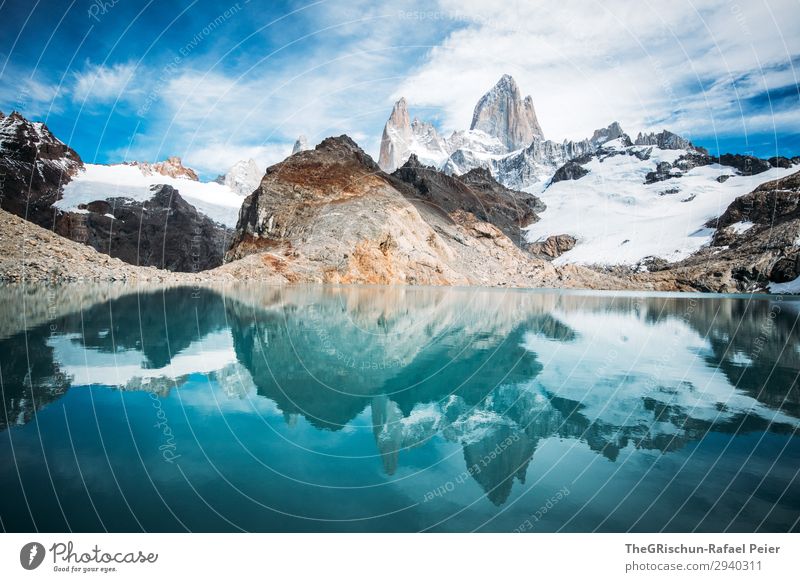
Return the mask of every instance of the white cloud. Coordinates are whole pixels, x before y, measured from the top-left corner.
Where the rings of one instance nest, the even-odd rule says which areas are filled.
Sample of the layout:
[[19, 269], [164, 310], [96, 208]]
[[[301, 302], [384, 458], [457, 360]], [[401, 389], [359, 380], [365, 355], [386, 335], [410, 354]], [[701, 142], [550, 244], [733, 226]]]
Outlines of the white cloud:
[[124, 64], [120, 63], [109, 66], [103, 65], [94, 65], [88, 62], [83, 70], [74, 73], [74, 83], [72, 91], [73, 100], [84, 102], [89, 106], [117, 101], [125, 101], [136, 95], [142, 94], [140, 89], [133, 82], [137, 67], [131, 63]]
[[3, 112], [8, 113], [12, 110], [16, 110], [31, 116], [45, 117], [49, 113], [61, 111], [61, 106], [58, 99], [63, 92], [57, 83], [43, 82], [35, 78], [31, 71], [24, 71], [16, 68], [8, 67], [3, 76], [3, 80], [7, 82], [0, 83], [0, 100], [3, 104]]
[[[233, 68], [223, 54], [217, 61], [209, 58], [185, 60], [166, 77], [151, 69], [146, 77], [159, 80], [147, 89], [148, 106], [141, 112], [149, 132], [138, 140], [142, 152], [164, 151], [178, 143], [185, 160], [193, 160], [191, 152], [210, 152], [211, 143], [217, 153], [258, 151], [265, 160], [274, 161], [272, 154], [289, 144], [288, 154], [295, 139], [303, 133], [312, 145], [331, 135], [349, 134], [370, 154], [377, 156], [381, 130], [389, 111], [386, 106], [387, 97], [427, 45], [440, 36], [439, 23], [400, 18], [401, 11], [424, 7], [422, 0], [408, 0], [397, 6], [388, 7], [364, 0], [345, 3], [324, 3], [302, 13], [301, 26], [291, 27], [288, 22], [281, 22], [285, 46], [240, 60]], [[224, 157], [214, 153], [198, 155], [196, 164], [208, 165], [208, 173], [223, 172], [227, 166], [213, 166], [214, 159]]]
[[[506, 72], [514, 75], [524, 93], [531, 93], [544, 131], [551, 138], [580, 138], [616, 119], [630, 132], [668, 125], [707, 135], [736, 125], [731, 118], [740, 116], [737, 99], [796, 82], [797, 72], [790, 68], [779, 71], [773, 66], [800, 54], [800, 19], [796, 18], [797, 3], [789, 0], [746, 4], [720, 0], [679, 1], [667, 3], [639, 2], [633, 10], [627, 1], [588, 2], [575, 0], [541, 3], [519, 1], [504, 3], [503, 9], [481, 0], [440, 0], [438, 9], [465, 24], [429, 52], [428, 59], [396, 89], [393, 97], [406, 96], [411, 106], [425, 106], [438, 110], [446, 130], [465, 128], [469, 124], [475, 101]], [[793, 118], [781, 120], [795, 130], [800, 126], [800, 109]], [[731, 78], [745, 80], [735, 91], [729, 82]], [[768, 125], [748, 123], [750, 130], [767, 129]]]
[[221, 173], [238, 161], [252, 159], [256, 161], [263, 171], [269, 166], [286, 158], [291, 152], [294, 143], [275, 143], [251, 146], [226, 143], [212, 143], [187, 150], [184, 155], [184, 163], [190, 167], [194, 168], [203, 173], [209, 175], [215, 172]]

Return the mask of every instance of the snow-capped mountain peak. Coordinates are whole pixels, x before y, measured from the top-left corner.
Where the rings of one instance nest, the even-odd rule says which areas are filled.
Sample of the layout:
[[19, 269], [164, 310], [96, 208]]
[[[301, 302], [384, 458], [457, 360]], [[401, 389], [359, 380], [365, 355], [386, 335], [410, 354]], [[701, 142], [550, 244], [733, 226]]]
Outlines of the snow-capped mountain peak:
[[383, 130], [379, 160], [379, 166], [389, 173], [402, 165], [407, 160], [411, 153], [412, 132], [410, 119], [405, 98], [401, 97], [395, 104]]
[[260, 168], [256, 161], [252, 159], [237, 161], [228, 171], [225, 175], [222, 183], [236, 193], [242, 196], [246, 196], [252, 193], [259, 185], [264, 174], [264, 170]]
[[622, 138], [625, 140], [630, 141], [629, 135], [627, 136], [618, 122], [614, 121], [609, 126], [595, 130], [590, 140], [595, 145], [601, 145], [607, 142], [617, 139]]
[[173, 178], [184, 178], [195, 181], [199, 181], [199, 178], [195, 170], [184, 166], [180, 157], [176, 156], [170, 156], [164, 161], [154, 163], [137, 161], [127, 162], [128, 165], [136, 166], [144, 175], [149, 176], [157, 174]]
[[661, 132], [644, 134], [640, 132], [635, 140], [634, 145], [645, 145], [656, 146], [662, 149], [678, 150], [679, 149], [685, 150], [696, 149], [690, 141], [678, 135], [666, 130], [662, 130]]
[[292, 155], [309, 149], [307, 139], [305, 135], [300, 135], [295, 142], [292, 151]]

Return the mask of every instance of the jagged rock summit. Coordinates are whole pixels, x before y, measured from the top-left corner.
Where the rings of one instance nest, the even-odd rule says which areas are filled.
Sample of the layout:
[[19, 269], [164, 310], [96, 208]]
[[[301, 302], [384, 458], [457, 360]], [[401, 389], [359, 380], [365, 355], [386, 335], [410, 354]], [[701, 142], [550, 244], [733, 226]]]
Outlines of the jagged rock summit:
[[470, 129], [482, 131], [489, 135], [497, 138], [507, 147], [508, 151], [513, 151], [530, 145], [534, 138], [544, 139], [544, 135], [536, 116], [531, 95], [527, 96], [523, 99], [519, 88], [513, 77], [505, 73], [491, 90], [481, 97], [475, 108]]
[[292, 155], [293, 155], [299, 152], [304, 151], [309, 149], [307, 139], [305, 135], [300, 135], [295, 142], [292, 151]]
[[[488, 163], [489, 157], [497, 157], [530, 145], [534, 139], [544, 139], [530, 96], [523, 98], [514, 78], [504, 75], [496, 85], [480, 99], [475, 108], [470, 130], [453, 132], [449, 137], [440, 136], [433, 124], [409, 116], [407, 100], [401, 97], [394, 105], [383, 131], [378, 164], [385, 172], [392, 172], [403, 165], [413, 153], [421, 163], [443, 169], [449, 173], [465, 172], [479, 165]], [[454, 162], [448, 164], [452, 157]]]
[[217, 182], [226, 186], [241, 196], [246, 196], [253, 192], [260, 182], [263, 172], [256, 161], [252, 159], [237, 161], [227, 172], [225, 175], [217, 178]]
[[166, 161], [152, 163], [137, 161], [129, 162], [126, 164], [138, 167], [143, 174], [148, 175], [159, 174], [174, 178], [186, 178], [195, 181], [199, 181], [199, 178], [195, 170], [184, 166], [180, 157], [176, 156], [169, 156]]
[[408, 158], [411, 151], [412, 136], [410, 119], [405, 98], [401, 97], [395, 104], [383, 130], [379, 159], [379, 166], [386, 171], [390, 172], [401, 166]]
[[0, 178], [2, 189], [0, 193], [0, 207], [10, 212], [46, 228], [52, 228], [55, 215], [52, 206], [61, 196], [61, 187], [75, 176], [84, 166], [80, 156], [72, 149], [55, 137], [44, 123], [30, 121], [16, 111], [6, 116], [0, 114]]

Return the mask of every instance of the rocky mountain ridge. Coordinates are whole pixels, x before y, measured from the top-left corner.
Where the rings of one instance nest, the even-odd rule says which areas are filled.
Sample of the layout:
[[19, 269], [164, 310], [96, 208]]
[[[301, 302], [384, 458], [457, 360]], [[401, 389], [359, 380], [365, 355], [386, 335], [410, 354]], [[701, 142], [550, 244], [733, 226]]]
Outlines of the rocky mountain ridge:
[[71, 148], [53, 136], [45, 124], [29, 121], [17, 112], [13, 112], [7, 116], [0, 113], [0, 173], [2, 177], [2, 191], [0, 195], [0, 208], [48, 228], [52, 228], [56, 214], [51, 206], [60, 198], [62, 186], [71, 180], [84, 166], [80, 156]]
[[[534, 137], [530, 146], [506, 157], [506, 174], [521, 180], [538, 165], [550, 168], [553, 160], [566, 160], [535, 193], [502, 185], [495, 170], [480, 165], [463, 172], [444, 172], [413, 155], [390, 175], [347, 136], [326, 139], [314, 149], [300, 151], [268, 169], [246, 197], [231, 199], [239, 218], [222, 225], [209, 217], [208, 197], [231, 190], [217, 183], [204, 184], [183, 176], [155, 185], [137, 167], [83, 165], [78, 156], [42, 126], [18, 116], [3, 120], [2, 165], [17, 172], [13, 189], [4, 190], [3, 204], [23, 216], [31, 206], [25, 185], [40, 176], [37, 220], [46, 228], [132, 263], [188, 272], [210, 279], [231, 277], [286, 282], [579, 287], [599, 289], [623, 289], [736, 291], [793, 290], [798, 279], [797, 260], [797, 159], [776, 157], [766, 160], [739, 155], [713, 156], [668, 131], [629, 138], [617, 123], [596, 131], [589, 140], [559, 144]], [[506, 148], [497, 138], [477, 129], [451, 135], [450, 144], [480, 143], [485, 153]], [[36, 259], [47, 267], [24, 271], [3, 263], [17, 277], [70, 277], [70, 273], [51, 263], [38, 245]], [[415, 139], [439, 140], [433, 127], [418, 121], [408, 122]], [[114, 277], [113, 267], [91, 268], [92, 277]], [[25, 266], [29, 258], [23, 245], [14, 259]], [[57, 237], [45, 239], [52, 248], [59, 247]], [[752, 218], [741, 217], [746, 208], [754, 208]], [[126, 172], [128, 184], [113, 181]], [[407, 117], [401, 106], [397, 119]]]
[[184, 166], [180, 157], [176, 156], [170, 156], [164, 161], [151, 163], [138, 161], [126, 162], [127, 165], [131, 165], [139, 168], [142, 173], [146, 175], [150, 175], [159, 174], [165, 176], [176, 178], [185, 178], [195, 181], [199, 181], [197, 173], [192, 169]]
[[590, 138], [575, 141], [569, 140], [558, 142], [546, 139], [536, 116], [531, 96], [522, 97], [518, 85], [510, 75], [503, 75], [496, 85], [480, 98], [476, 105], [469, 131], [455, 131], [450, 137], [440, 136], [432, 124], [410, 117], [407, 101], [402, 97], [396, 102], [384, 128], [380, 148], [379, 165], [384, 171], [391, 172], [403, 165], [413, 153], [422, 163], [454, 175], [463, 174], [475, 168], [486, 168], [503, 185], [516, 189], [528, 188], [542, 182], [547, 182], [560, 167], [567, 163], [599, 152], [605, 143], [618, 142], [623, 145], [644, 145], [673, 150], [700, 151], [687, 140], [666, 130], [657, 133], [639, 134], [634, 142], [624, 131], [618, 122], [612, 122], [609, 126], [595, 130]]

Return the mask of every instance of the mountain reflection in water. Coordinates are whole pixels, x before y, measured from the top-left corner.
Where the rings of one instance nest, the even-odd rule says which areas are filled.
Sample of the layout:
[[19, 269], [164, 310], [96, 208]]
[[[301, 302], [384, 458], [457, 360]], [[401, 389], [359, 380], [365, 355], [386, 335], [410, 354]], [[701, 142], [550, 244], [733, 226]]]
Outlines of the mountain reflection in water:
[[[267, 472], [283, 493], [267, 493], [251, 483], [239, 487], [213, 512], [233, 517], [187, 525], [172, 503], [167, 521], [122, 521], [111, 529], [238, 529], [515, 529], [540, 507], [533, 492], [547, 482], [543, 500], [561, 485], [574, 491], [543, 530], [713, 529], [761, 527], [778, 532], [797, 528], [800, 500], [797, 482], [800, 349], [797, 303], [793, 300], [657, 296], [645, 297], [471, 289], [319, 287], [276, 288], [249, 285], [214, 289], [171, 288], [117, 293], [83, 287], [68, 292], [43, 289], [21, 295], [5, 289], [1, 310], [36, 314], [2, 330], [0, 352], [4, 411], [0, 426], [9, 437], [0, 445], [4, 492], [16, 488], [44, 469], [66, 484], [47, 493], [64, 503], [63, 523], [70, 523], [69, 497], [94, 496], [109, 484], [109, 474], [99, 468], [79, 492], [81, 457], [103, 450], [110, 430], [136, 450], [127, 460], [161, 493], [175, 480], [232, 483]], [[747, 471], [730, 472], [724, 493], [736, 498], [715, 499], [711, 491], [676, 522], [644, 498], [625, 511], [641, 482], [663, 494], [663, 503], [683, 510], [692, 494], [702, 495], [714, 471], [729, 459], [746, 459]], [[33, 507], [26, 513], [8, 509], [24, 493], [5, 495], [0, 510], [6, 529], [24, 529], [47, 522]], [[259, 522], [234, 517], [247, 509], [229, 507], [246, 487], [245, 499], [284, 515]], [[293, 482], [307, 494], [337, 492], [323, 508], [291, 499]], [[680, 458], [677, 473], [659, 475], [661, 461]], [[151, 429], [163, 415], [168, 434]], [[662, 488], [682, 487], [683, 505], [676, 493]], [[21, 466], [19, 485], [10, 476]], [[122, 452], [107, 467], [122, 461]]]

